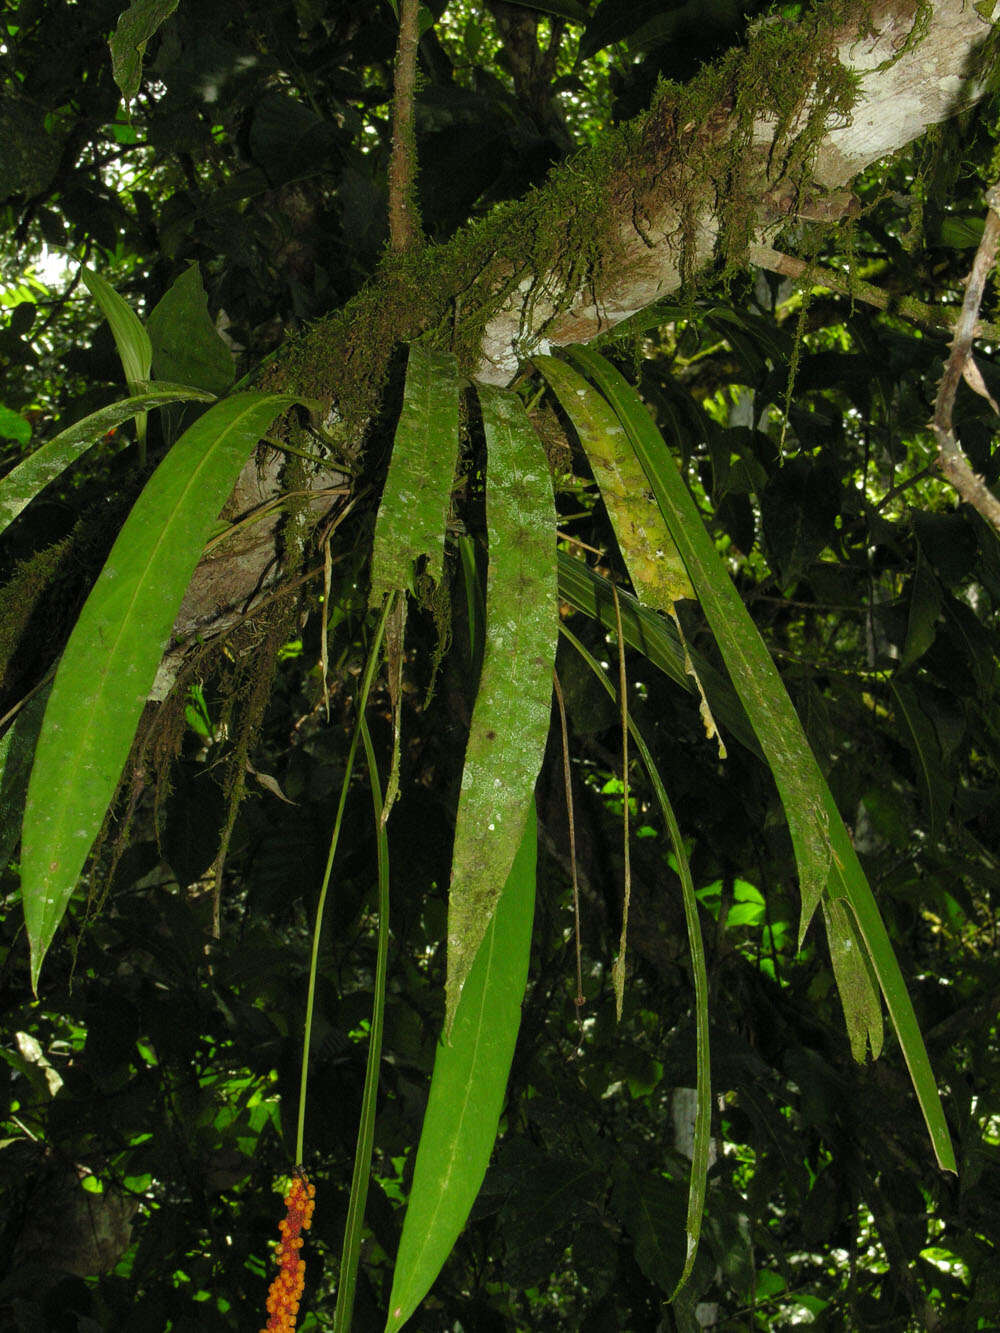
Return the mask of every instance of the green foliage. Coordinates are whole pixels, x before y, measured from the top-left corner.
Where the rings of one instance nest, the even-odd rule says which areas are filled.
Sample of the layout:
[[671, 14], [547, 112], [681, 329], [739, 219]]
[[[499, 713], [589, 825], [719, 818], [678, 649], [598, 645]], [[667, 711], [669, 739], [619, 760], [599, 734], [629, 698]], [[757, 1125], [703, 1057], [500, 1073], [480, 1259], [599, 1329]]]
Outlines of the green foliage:
[[431, 1287], [466, 1222], [484, 1178], [494, 1145], [521, 1015], [521, 1001], [527, 979], [534, 905], [537, 838], [535, 813], [532, 805], [510, 870], [461, 993], [450, 1028], [438, 1045], [389, 1301], [386, 1333], [404, 1326]]
[[[830, 47], [836, 25], [871, 19], [855, 0], [784, 6], [428, 3], [421, 15], [417, 195], [430, 244], [404, 260], [382, 254], [395, 20], [391, 6], [317, 1], [56, 4], [23, 3], [6, 24], [0, 217], [9, 241], [0, 268], [1, 487], [21, 498], [1, 537], [0, 983], [7, 1039], [0, 1046], [0, 1318], [24, 1327], [253, 1329], [261, 1322], [277, 1178], [300, 1156], [319, 1188], [300, 1326], [382, 1331], [397, 1304], [418, 1329], [695, 1328], [699, 1302], [715, 1303], [720, 1327], [990, 1328], [999, 1302], [997, 971], [1000, 545], [940, 484], [925, 427], [996, 157], [996, 107], [986, 101], [859, 176], [850, 228], [810, 224], [811, 150], [830, 119], [864, 113]], [[217, 601], [184, 645], [173, 692], [136, 712], [148, 688], [114, 674], [106, 624], [84, 652], [91, 583], [108, 560], [149, 595], [125, 620], [147, 684], [187, 577], [165, 552], [169, 589], [149, 563], [167, 515], [142, 496], [123, 560], [115, 540], [146, 473], [113, 429], [147, 407], [150, 459], [199, 485], [197, 465], [150, 370], [209, 394], [240, 382], [317, 399], [314, 417], [277, 428], [296, 465], [244, 469], [240, 529], [212, 552]], [[569, 301], [623, 311], [660, 205], [676, 206], [676, 254], [693, 283], [602, 338], [626, 418], [639, 427], [699, 601], [679, 599], [676, 625], [655, 609], [659, 579], [629, 524], [660, 521], [638, 469], [609, 484], [599, 438], [627, 441], [603, 396], [558, 361], [525, 372], [512, 399], [462, 391], [480, 366], [483, 327], [527, 299], [524, 352], [567, 335]], [[34, 998], [25, 929], [55, 844], [17, 841], [36, 739], [43, 730], [32, 815], [50, 806], [64, 832], [89, 827]], [[618, 708], [564, 642], [557, 662], [571, 727], [573, 858], [561, 755], [546, 743], [556, 617], [599, 665], [615, 660], [615, 584], [627, 649], [627, 713], [649, 756], [622, 780]], [[749, 267], [763, 118], [795, 210], [766, 220], [771, 240], [808, 263], [798, 284]], [[488, 894], [462, 943], [471, 965], [447, 1030], [449, 886], [456, 856]], [[962, 386], [955, 427], [977, 473], [1000, 479], [993, 409]], [[611, 969], [619, 941], [623, 801], [632, 828], [628, 974], [618, 1023]], [[416, 589], [382, 684], [370, 598]], [[501, 947], [528, 812], [538, 838], [510, 950]], [[800, 939], [796, 868], [809, 860], [827, 934]], [[495, 480], [516, 432], [538, 484], [530, 502]], [[509, 796], [511, 847], [492, 859], [487, 808], [494, 779]], [[694, 273], [702, 202], [720, 204], [716, 269]], [[229, 486], [223, 479], [180, 544], [196, 560]], [[707, 744], [690, 660], [728, 749]], [[632, 216], [641, 248], [626, 270], [615, 216]], [[880, 1041], [882, 991], [895, 1024], [878, 1063], [854, 1060]], [[114, 758], [101, 791], [81, 779], [92, 750]], [[942, 1163], [956, 1143], [958, 1179], [933, 1168], [922, 1109]], [[504, 713], [503, 754], [485, 756], [493, 706]], [[987, 338], [976, 359], [995, 398], [1000, 379]], [[57, 666], [64, 719], [42, 723]], [[400, 788], [387, 823], [375, 764]], [[235, 398], [198, 419], [205, 443]], [[364, 737], [375, 798], [352, 762]], [[331, 817], [340, 846], [324, 887]], [[577, 897], [582, 1005], [575, 1004]], [[120, 404], [123, 366], [140, 396]]]
[[291, 405], [294, 399], [252, 393], [237, 395], [213, 406], [186, 433], [154, 473], [121, 531], [60, 660], [37, 748], [25, 805], [22, 864], [25, 922], [31, 949], [31, 981], [36, 989], [40, 968], [119, 783], [137, 725], [180, 603], [212, 526], [252, 446], [281, 410]]

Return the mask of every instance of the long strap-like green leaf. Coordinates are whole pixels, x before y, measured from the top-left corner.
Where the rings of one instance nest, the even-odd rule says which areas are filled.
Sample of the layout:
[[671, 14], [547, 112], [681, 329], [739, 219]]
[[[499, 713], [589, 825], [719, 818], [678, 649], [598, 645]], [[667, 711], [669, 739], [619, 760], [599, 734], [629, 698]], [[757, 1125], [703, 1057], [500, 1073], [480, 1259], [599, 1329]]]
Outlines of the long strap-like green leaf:
[[422, 556], [427, 558], [427, 572], [437, 584], [442, 579], [446, 523], [459, 443], [459, 388], [457, 359], [451, 354], [426, 350], [416, 343], [410, 347], [403, 399], [389, 469], [377, 517], [373, 544], [370, 604], [377, 607], [386, 593], [399, 589], [413, 594], [415, 565]]
[[457, 815], [448, 911], [446, 1030], [450, 1030], [461, 992], [485, 935], [518, 846], [543, 757], [549, 722], [557, 627], [554, 499], [544, 449], [516, 394], [479, 385], [487, 448], [486, 514], [489, 556], [486, 599], [486, 642], [483, 666], [468, 740]]
[[401, 1329], [433, 1284], [465, 1224], [484, 1177], [495, 1141], [519, 1025], [529, 962], [534, 902], [537, 849], [537, 825], [533, 800], [529, 802], [528, 815], [510, 871], [460, 997], [450, 1036], [439, 1043], [395, 1268], [385, 1333]]
[[154, 408], [168, 404], [195, 400], [212, 401], [216, 395], [195, 388], [158, 382], [156, 388], [110, 405], [83, 418], [38, 448], [0, 480], [0, 533], [4, 530], [41, 491], [110, 431], [122, 424]]
[[[836, 805], [768, 651], [727, 572], [668, 449], [638, 394], [604, 358], [586, 346], [567, 348], [568, 355], [601, 389], [624, 425], [674, 539], [777, 784], [787, 816], [798, 861], [802, 899], [801, 938], [824, 891], [848, 902], [902, 1048], [939, 1165], [955, 1171], [955, 1158], [940, 1098], [916, 1016], [879, 910]], [[850, 976], [850, 986], [841, 992], [855, 1051], [862, 1029], [876, 1056], [881, 1042], [881, 1018], [876, 1022], [870, 995], [864, 995], [865, 972], [839, 967], [838, 980]], [[842, 960], [857, 938], [843, 933], [834, 942]], [[827, 913], [827, 925], [840, 932], [844, 921], [839, 912]]]
[[289, 396], [246, 392], [215, 404], [187, 430], [153, 474], [132, 510], [81, 613], [59, 664], [38, 743], [26, 801], [21, 864], [25, 920], [31, 953], [31, 980], [36, 989], [41, 964], [80, 876], [83, 865], [114, 794], [147, 696], [185, 591], [211, 529], [251, 449], [280, 412], [298, 400]]

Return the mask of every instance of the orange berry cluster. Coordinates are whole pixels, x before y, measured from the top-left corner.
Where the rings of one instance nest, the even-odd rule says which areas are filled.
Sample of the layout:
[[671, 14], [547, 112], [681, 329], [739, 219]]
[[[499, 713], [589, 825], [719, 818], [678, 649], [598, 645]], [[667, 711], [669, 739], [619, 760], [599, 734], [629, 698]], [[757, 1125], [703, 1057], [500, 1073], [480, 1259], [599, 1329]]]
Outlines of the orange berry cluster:
[[294, 1333], [301, 1295], [304, 1287], [305, 1261], [298, 1256], [303, 1243], [301, 1232], [309, 1229], [314, 1208], [315, 1186], [301, 1173], [297, 1173], [285, 1198], [286, 1216], [279, 1224], [281, 1236], [276, 1252], [279, 1270], [269, 1289], [266, 1307], [269, 1318], [263, 1333]]

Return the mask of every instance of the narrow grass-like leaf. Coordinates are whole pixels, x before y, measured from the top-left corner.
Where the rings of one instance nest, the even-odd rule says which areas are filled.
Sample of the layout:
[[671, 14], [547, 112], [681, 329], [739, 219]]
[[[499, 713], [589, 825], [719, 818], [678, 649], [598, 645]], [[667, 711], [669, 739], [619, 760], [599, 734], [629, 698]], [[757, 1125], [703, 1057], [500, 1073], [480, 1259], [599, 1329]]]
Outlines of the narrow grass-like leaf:
[[81, 271], [82, 280], [94, 298], [110, 326], [130, 391], [136, 394], [138, 386], [149, 379], [152, 361], [152, 347], [149, 336], [133, 309], [100, 275], [84, 267]]
[[450, 1035], [439, 1043], [394, 1274], [385, 1333], [402, 1328], [429, 1290], [459, 1236], [481, 1186], [495, 1140], [519, 1025], [529, 962], [537, 854], [537, 822], [532, 799], [514, 861], [461, 995]]
[[59, 924], [118, 783], [136, 727], [184, 593], [213, 524], [249, 452], [280, 411], [298, 400], [290, 396], [247, 393], [216, 403], [183, 435], [154, 473], [133, 508], [82, 611], [60, 661], [37, 747], [26, 803], [21, 863], [24, 912], [31, 953], [31, 980], [36, 989], [41, 962]]
[[779, 789], [792, 834], [799, 866], [803, 907], [800, 939], [825, 888], [832, 898], [846, 898], [884, 996], [940, 1166], [955, 1171], [954, 1154], [940, 1098], [912, 1003], [876, 902], [832, 796], [770, 656], [717, 553], [663, 439], [635, 391], [611, 365], [587, 347], [568, 348], [573, 360], [599, 385], [625, 425], [673, 535]]
[[950, 805], [952, 790], [933, 723], [921, 706], [916, 690], [908, 683], [897, 678], [892, 681], [890, 686], [900, 720], [909, 742], [922, 803], [929, 819], [931, 839], [939, 838]]
[[0, 480], [0, 533], [14, 520], [39, 492], [110, 431], [127, 421], [154, 408], [167, 404], [189, 401], [213, 401], [214, 394], [186, 386], [158, 383], [156, 388], [105, 407], [81, 419], [33, 452]]
[[446, 1030], [450, 1030], [461, 992], [488, 927], [517, 848], [543, 756], [549, 723], [557, 627], [554, 497], [543, 447], [515, 393], [478, 385], [487, 445], [486, 517], [489, 555], [486, 598], [486, 647], [465, 760], [456, 823], [448, 913]]
[[378, 927], [373, 1004], [361, 1112], [339, 1273], [340, 1277], [333, 1323], [334, 1333], [348, 1333], [351, 1326], [363, 1223], [370, 1177], [384, 1020], [389, 932], [389, 854], [381, 791], [374, 750], [363, 710], [359, 715], [358, 726], [365, 750], [375, 818], [378, 876]]
[[671, 612], [675, 601], [695, 596], [682, 560], [623, 427], [607, 400], [567, 363], [548, 356], [535, 356], [531, 362], [541, 371], [576, 430], [608, 510], [625, 564], [640, 601], [660, 611]]
[[370, 604], [378, 605], [387, 592], [398, 589], [413, 593], [416, 562], [426, 556], [428, 575], [439, 584], [443, 574], [445, 530], [459, 443], [459, 388], [457, 359], [451, 354], [426, 350], [416, 343], [410, 346], [402, 407], [397, 427], [391, 460], [376, 522], [373, 546]]
[[[681, 831], [658, 769], [643, 736], [630, 714], [628, 728], [646, 768], [673, 845], [681, 886], [695, 994], [696, 1060], [696, 1110], [686, 1226], [687, 1247], [683, 1269], [671, 1297], [672, 1301], [689, 1278], [696, 1258], [704, 1209], [711, 1142], [711, 1068], [709, 1038], [708, 980], [696, 895]], [[560, 625], [561, 632], [588, 664], [612, 700], [616, 700], [616, 691], [595, 659], [564, 625]]]

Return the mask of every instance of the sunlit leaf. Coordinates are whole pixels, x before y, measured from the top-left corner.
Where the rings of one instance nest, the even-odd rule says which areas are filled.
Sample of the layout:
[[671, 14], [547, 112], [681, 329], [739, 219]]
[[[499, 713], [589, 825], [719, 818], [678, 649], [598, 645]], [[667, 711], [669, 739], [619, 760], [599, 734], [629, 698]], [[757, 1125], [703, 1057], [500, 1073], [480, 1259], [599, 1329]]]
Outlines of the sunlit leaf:
[[189, 401], [211, 401], [215, 395], [197, 389], [171, 384], [158, 384], [155, 390], [144, 392], [95, 412], [75, 423], [41, 446], [0, 480], [0, 533], [12, 522], [40, 491], [57, 477], [79, 457], [118, 426], [158, 406]]
[[152, 348], [149, 336], [132, 307], [97, 273], [84, 267], [81, 271], [81, 278], [109, 323], [130, 392], [134, 394], [138, 392], [138, 387], [149, 380], [152, 361]]
[[31, 953], [31, 982], [36, 989], [40, 966], [75, 888], [88, 853], [115, 792], [136, 727], [182, 599], [211, 528], [251, 449], [279, 412], [297, 400], [290, 396], [246, 393], [213, 405], [181, 438], [155, 471], [133, 508], [82, 611], [60, 662], [37, 747], [25, 808], [21, 867], [25, 919]]
[[486, 517], [489, 553], [486, 599], [486, 641], [483, 666], [468, 740], [457, 815], [448, 910], [447, 1013], [446, 1029], [450, 1027], [461, 992], [496, 905], [519, 842], [543, 756], [549, 723], [557, 626], [554, 498], [544, 450], [516, 394], [479, 385], [487, 448]]
[[404, 1325], [429, 1290], [459, 1236], [481, 1186], [495, 1140], [519, 1025], [529, 962], [537, 853], [537, 827], [533, 801], [529, 801], [527, 818], [510, 871], [461, 994], [449, 1037], [439, 1044], [393, 1279], [386, 1333], [393, 1333]]

